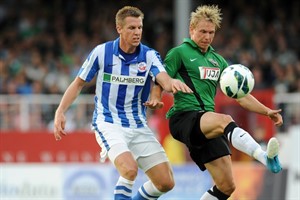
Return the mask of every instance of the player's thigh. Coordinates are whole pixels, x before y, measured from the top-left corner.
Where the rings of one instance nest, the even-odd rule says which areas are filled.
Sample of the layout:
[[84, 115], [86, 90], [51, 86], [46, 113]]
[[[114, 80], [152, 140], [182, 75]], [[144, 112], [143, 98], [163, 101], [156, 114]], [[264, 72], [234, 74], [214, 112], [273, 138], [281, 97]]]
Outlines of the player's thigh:
[[225, 127], [232, 121], [233, 121], [232, 117], [229, 115], [219, 113], [211, 112], [207, 112], [203, 114], [200, 120], [200, 129], [207, 139], [211, 139], [219, 136], [223, 134], [224, 132]]
[[170, 166], [169, 162], [163, 162], [165, 163], [161, 163], [153, 167], [146, 172], [147, 176], [151, 179], [154, 184], [158, 184], [163, 181], [166, 182], [173, 182], [173, 173]]
[[232, 187], [234, 184], [233, 176], [232, 171], [232, 165], [231, 158], [228, 154], [228, 156], [224, 156], [210, 162], [206, 163], [205, 164], [206, 169], [208, 170], [212, 177], [215, 183], [219, 188], [222, 187]]

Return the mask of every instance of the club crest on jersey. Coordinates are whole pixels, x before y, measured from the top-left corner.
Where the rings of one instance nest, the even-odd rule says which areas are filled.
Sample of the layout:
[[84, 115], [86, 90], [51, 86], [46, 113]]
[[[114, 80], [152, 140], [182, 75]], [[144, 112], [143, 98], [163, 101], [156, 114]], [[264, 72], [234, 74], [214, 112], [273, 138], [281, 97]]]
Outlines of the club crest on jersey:
[[219, 66], [218, 62], [210, 58], [210, 59], [207, 60], [214, 65], [214, 66], [219, 67]]
[[141, 72], [145, 72], [147, 68], [146, 63], [144, 62], [140, 62], [142, 63], [138, 63], [138, 71]]
[[207, 67], [201, 66], [200, 68], [199, 66], [200, 78], [201, 79], [207, 79], [211, 80], [218, 81], [218, 80], [220, 76], [220, 70], [219, 68]]

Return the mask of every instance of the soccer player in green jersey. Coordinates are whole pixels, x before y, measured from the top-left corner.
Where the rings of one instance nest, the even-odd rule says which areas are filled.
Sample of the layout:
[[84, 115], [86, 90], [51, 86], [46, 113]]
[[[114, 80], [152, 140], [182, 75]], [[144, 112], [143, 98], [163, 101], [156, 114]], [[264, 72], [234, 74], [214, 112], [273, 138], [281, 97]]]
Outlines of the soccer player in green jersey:
[[[235, 189], [232, 172], [231, 154], [228, 140], [237, 149], [253, 157], [266, 166], [271, 172], [276, 173], [280, 172], [282, 168], [278, 159], [279, 144], [276, 138], [271, 138], [266, 151], [262, 150], [261, 146], [254, 140], [248, 132], [237, 126], [232, 117], [226, 114], [216, 113], [214, 100], [219, 79], [222, 72], [228, 65], [224, 58], [220, 55], [216, 53], [211, 44], [215, 35], [216, 29], [220, 28], [221, 18], [222, 20], [220, 9], [215, 5], [210, 6], [209, 5], [200, 6], [191, 14], [189, 30], [190, 34], [190, 38], [185, 38], [182, 44], [170, 50], [165, 59], [165, 68], [169, 75], [184, 82], [192, 89], [194, 93], [186, 94], [181, 92], [174, 94], [174, 104], [166, 114], [169, 119], [169, 125], [172, 136], [186, 145], [194, 162], [198, 165], [201, 170], [208, 170], [215, 184], [212, 188], [207, 191], [201, 198], [201, 200], [228, 199]], [[247, 110], [267, 116], [278, 126], [283, 124], [282, 116], [280, 114], [281, 110], [274, 110], [267, 107], [261, 103], [249, 93], [248, 95], [236, 100], [240, 105]]]

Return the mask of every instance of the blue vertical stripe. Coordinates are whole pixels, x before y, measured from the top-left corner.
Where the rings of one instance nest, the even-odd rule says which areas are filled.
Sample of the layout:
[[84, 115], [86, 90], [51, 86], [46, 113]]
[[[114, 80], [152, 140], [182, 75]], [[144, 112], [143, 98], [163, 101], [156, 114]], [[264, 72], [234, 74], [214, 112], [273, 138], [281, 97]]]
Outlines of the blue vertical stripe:
[[[105, 118], [105, 121], [108, 122], [113, 123], [113, 120], [111, 112], [109, 109], [109, 98], [111, 83], [103, 82], [102, 87], [101, 102], [103, 106], [103, 114]], [[104, 72], [107, 73], [111, 74], [112, 73], [113, 51], [113, 42], [111, 41], [107, 43], [106, 42], [105, 48], [104, 67]]]
[[[150, 91], [151, 83], [152, 80], [151, 77], [148, 76], [146, 80], [146, 82], [143, 89], [141, 97], [142, 103], [148, 100], [149, 95]], [[146, 108], [143, 104], [142, 107], [142, 112], [144, 116], [145, 118], [146, 116]]]
[[[98, 115], [98, 111], [97, 106], [95, 106], [94, 113], [93, 111], [92, 125], [95, 126], [96, 126], [96, 123]], [[94, 101], [95, 105], [97, 105], [98, 101], [98, 98], [95, 94]]]
[[[142, 86], [136, 86], [134, 91], [134, 95], [132, 101], [132, 106], [133, 116], [135, 121], [138, 128], [143, 127], [145, 127], [144, 126], [139, 116], [139, 112], [138, 109], [139, 107], [138, 102], [139, 98], [138, 96], [139, 92], [144, 88], [145, 89], [147, 89]], [[142, 102], [141, 109], [142, 109], [141, 112], [146, 118], [145, 111], [145, 106], [142, 104], [145, 102], [142, 97], [142, 99], [141, 104]], [[144, 77], [146, 73], [147, 72], [138, 72], [137, 76], [141, 76]], [[146, 93], [146, 101], [148, 97]], [[147, 84], [144, 86], [147, 87]], [[149, 93], [148, 94], [149, 96]], [[143, 94], [142, 95], [143, 97]]]
[[103, 136], [103, 134], [98, 128], [96, 123], [94, 123], [92, 124], [94, 129], [99, 135], [107, 151], [111, 150], [110, 149], [109, 143], [108, 145], [106, 138]]
[[94, 62], [87, 76], [86, 81], [88, 81], [88, 82], [92, 80], [95, 75], [98, 71], [99, 70], [99, 66], [98, 57], [97, 57]]
[[[122, 126], [125, 127], [129, 127], [130, 125], [128, 118], [127, 119], [125, 110], [124, 106], [126, 97], [127, 87], [129, 86], [120, 84], [118, 90], [118, 96], [117, 100], [116, 105], [118, 111], [118, 115], [121, 120]], [[127, 65], [122, 59], [121, 74], [122, 75], [129, 75], [129, 68], [130, 70], [129, 64]]]
[[[143, 87], [144, 86], [136, 86], [134, 91], [134, 95], [132, 101], [132, 111], [133, 117], [135, 121], [138, 128], [143, 127], [144, 127], [144, 126], [139, 116], [139, 110], [138, 112], [139, 104], [138, 106], [139, 99], [138, 95], [140, 91]], [[142, 105], [142, 109], [144, 106], [145, 105]]]
[[[85, 81], [90, 82], [98, 71], [99, 71], [99, 64], [98, 57], [96, 54], [96, 57], [94, 61], [95, 62], [93, 62], [88, 74], [87, 73], [87, 78], [86, 76]], [[94, 48], [90, 53], [87, 58], [85, 62], [89, 61], [96, 48]], [[81, 76], [80, 75], [84, 69], [84, 66], [82, 66], [79, 71], [78, 70], [77, 76]]]

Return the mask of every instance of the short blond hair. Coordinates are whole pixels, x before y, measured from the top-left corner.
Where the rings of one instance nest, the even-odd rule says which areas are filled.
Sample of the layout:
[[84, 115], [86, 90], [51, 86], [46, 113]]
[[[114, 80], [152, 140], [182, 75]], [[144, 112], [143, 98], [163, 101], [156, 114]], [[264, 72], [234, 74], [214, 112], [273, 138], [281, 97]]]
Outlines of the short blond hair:
[[221, 27], [221, 23], [222, 17], [221, 18], [222, 12], [221, 14], [221, 9], [219, 9], [217, 5], [201, 5], [200, 7], [199, 5], [195, 11], [196, 12], [192, 12], [190, 18], [190, 25], [191, 27], [195, 27], [200, 20], [203, 19], [204, 19], [213, 23], [216, 27], [216, 28], [220, 28]]
[[139, 9], [135, 7], [130, 6], [126, 6], [122, 8], [117, 12], [115, 19], [116, 23], [116, 25], [118, 25], [123, 26], [124, 22], [124, 19], [127, 17], [141, 17], [143, 20], [144, 16], [143, 12]]

